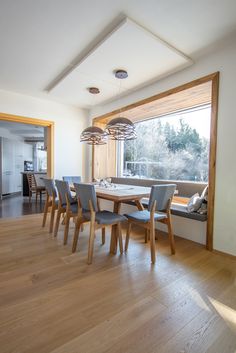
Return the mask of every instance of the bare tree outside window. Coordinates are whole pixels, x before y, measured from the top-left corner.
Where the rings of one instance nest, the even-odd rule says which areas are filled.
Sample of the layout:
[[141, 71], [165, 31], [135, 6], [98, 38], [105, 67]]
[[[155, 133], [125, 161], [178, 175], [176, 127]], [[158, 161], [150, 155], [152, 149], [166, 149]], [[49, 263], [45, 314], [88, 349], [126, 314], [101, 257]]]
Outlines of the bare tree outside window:
[[210, 121], [211, 109], [208, 105], [197, 109], [187, 110], [183, 112], [161, 117], [151, 119], [136, 123], [137, 139], [132, 141], [124, 141], [123, 170], [122, 175], [128, 177], [133, 177], [169, 180], [186, 180], [200, 182], [208, 182], [208, 176], [209, 147], [210, 137]]

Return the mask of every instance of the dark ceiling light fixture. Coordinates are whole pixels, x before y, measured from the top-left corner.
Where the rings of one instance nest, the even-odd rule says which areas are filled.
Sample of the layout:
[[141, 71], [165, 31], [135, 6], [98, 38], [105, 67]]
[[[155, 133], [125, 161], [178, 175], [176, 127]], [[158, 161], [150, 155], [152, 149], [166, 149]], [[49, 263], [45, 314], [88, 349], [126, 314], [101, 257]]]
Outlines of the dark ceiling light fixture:
[[[136, 138], [137, 137], [135, 129], [135, 127], [132, 121], [124, 117], [120, 116], [111, 120], [106, 126], [105, 130], [111, 139], [116, 140], [132, 140]], [[127, 71], [123, 70], [116, 70], [114, 74], [116, 78], [121, 79], [119, 80], [124, 79], [128, 77], [128, 75]]]
[[83, 131], [80, 136], [80, 142], [85, 142], [90, 145], [103, 145], [107, 143], [107, 134], [105, 131], [98, 127], [94, 126], [90, 126], [84, 130]]
[[95, 87], [89, 87], [88, 89], [89, 93], [94, 94], [99, 94], [100, 92], [99, 88]]
[[134, 124], [128, 119], [124, 117], [119, 117], [111, 120], [106, 126], [106, 131], [110, 138], [114, 140], [132, 140], [136, 138], [137, 137]]
[[[90, 145], [103, 145], [107, 143], [107, 134], [105, 131], [98, 127], [94, 126], [91, 126], [83, 130], [80, 136], [80, 142], [85, 142]], [[88, 90], [91, 94], [99, 94], [100, 92], [99, 88], [95, 87], [89, 87]]]

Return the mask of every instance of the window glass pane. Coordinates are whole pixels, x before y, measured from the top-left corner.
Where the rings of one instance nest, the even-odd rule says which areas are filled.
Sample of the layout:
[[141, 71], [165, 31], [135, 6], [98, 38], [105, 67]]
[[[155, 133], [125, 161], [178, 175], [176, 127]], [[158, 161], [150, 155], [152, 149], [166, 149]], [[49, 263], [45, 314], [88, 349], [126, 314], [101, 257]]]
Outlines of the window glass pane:
[[36, 146], [36, 150], [37, 166], [37, 170], [40, 171], [46, 171], [47, 169], [47, 152], [44, 148], [44, 142], [37, 142]]
[[152, 178], [154, 179], [173, 180], [208, 181], [209, 141], [210, 143], [210, 119], [211, 111], [210, 106], [205, 106], [200, 108], [151, 119], [136, 123], [137, 139], [132, 141], [125, 141], [123, 148], [123, 155], [121, 159], [123, 167], [121, 174], [127, 177]]

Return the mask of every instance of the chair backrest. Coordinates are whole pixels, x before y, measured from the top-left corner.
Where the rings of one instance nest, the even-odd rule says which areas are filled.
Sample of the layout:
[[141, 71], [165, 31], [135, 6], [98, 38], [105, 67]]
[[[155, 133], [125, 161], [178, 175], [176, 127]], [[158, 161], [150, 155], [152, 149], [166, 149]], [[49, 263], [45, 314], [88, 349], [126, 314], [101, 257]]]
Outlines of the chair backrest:
[[63, 181], [66, 181], [70, 184], [76, 183], [80, 183], [81, 181], [81, 176], [64, 176], [62, 177]]
[[32, 173], [27, 173], [27, 177], [28, 185], [30, 190], [35, 189], [37, 188], [37, 184], [36, 182], [35, 175]]
[[65, 205], [66, 203], [66, 195], [68, 195], [69, 200], [71, 203], [73, 199], [71, 195], [69, 183], [66, 181], [59, 180], [55, 180], [55, 182], [58, 192], [60, 201], [62, 205]]
[[52, 179], [48, 179], [44, 178], [42, 179], [45, 186], [47, 192], [49, 196], [54, 197], [58, 196], [57, 195], [56, 186], [55, 188], [54, 180]]
[[98, 211], [97, 202], [96, 196], [95, 187], [94, 185], [82, 183], [74, 183], [74, 184], [76, 195], [80, 202], [82, 209], [86, 211], [86, 210], [90, 210], [89, 201], [90, 200], [91, 200], [93, 207], [96, 213]]
[[176, 189], [176, 184], [166, 184], [162, 185], [153, 185], [151, 189], [151, 192], [149, 201], [148, 210], [151, 211], [154, 202], [156, 201], [156, 211], [164, 211], [166, 210], [168, 206], [168, 202], [174, 195], [174, 193]]

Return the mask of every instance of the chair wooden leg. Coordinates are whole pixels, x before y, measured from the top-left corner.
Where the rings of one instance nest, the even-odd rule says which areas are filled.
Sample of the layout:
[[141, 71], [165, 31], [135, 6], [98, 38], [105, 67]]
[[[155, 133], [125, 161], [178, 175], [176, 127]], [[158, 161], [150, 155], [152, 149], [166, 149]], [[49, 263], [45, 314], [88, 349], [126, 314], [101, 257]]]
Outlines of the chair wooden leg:
[[94, 244], [95, 232], [95, 224], [94, 220], [93, 223], [91, 220], [90, 225], [90, 235], [89, 240], [88, 257], [88, 264], [91, 264], [92, 263], [93, 253]]
[[156, 258], [155, 241], [155, 222], [152, 222], [151, 220], [150, 231], [150, 245], [151, 257], [151, 261], [154, 265], [155, 264]]
[[123, 241], [122, 234], [121, 225], [119, 222], [117, 225], [117, 235], [119, 242], [120, 253], [122, 254], [123, 252]]
[[105, 234], [106, 230], [104, 226], [102, 229], [102, 245], [106, 244], [105, 243]]
[[48, 197], [45, 203], [43, 217], [42, 227], [45, 227], [47, 216], [49, 204], [48, 201]]
[[64, 235], [64, 245], [68, 244], [67, 243], [69, 230], [70, 216], [69, 214], [66, 214], [65, 218], [65, 222]]
[[175, 243], [172, 227], [171, 219], [169, 217], [167, 220], [168, 234], [170, 243], [171, 253], [172, 254], [174, 255], [175, 253]]
[[82, 224], [79, 220], [77, 220], [75, 226], [74, 235], [72, 248], [72, 252], [73, 254], [76, 250], [78, 241], [79, 234]]
[[62, 218], [62, 223], [60, 224], [65, 225], [65, 223], [66, 215], [64, 214]]
[[54, 237], [56, 237], [58, 233], [59, 226], [61, 214], [61, 213], [58, 209], [57, 214], [55, 226], [54, 233]]
[[36, 193], [36, 203], [37, 205], [38, 194], [37, 190]]
[[115, 227], [117, 226], [113, 225], [111, 227], [110, 247], [110, 253], [112, 254], [116, 254], [116, 246], [117, 248], [116, 244], [117, 242], [116, 235], [116, 229]]
[[128, 249], [130, 235], [132, 222], [131, 224], [131, 222], [128, 222], [127, 232], [126, 234], [125, 247], [125, 251], [129, 250]]
[[117, 252], [118, 235], [118, 229], [117, 231], [118, 226], [119, 225], [116, 224], [112, 225], [111, 238], [112, 245], [111, 243], [112, 251], [112, 253], [115, 255]]
[[149, 229], [146, 229], [145, 232], [145, 243], [148, 243], [148, 241], [150, 238], [150, 233]]
[[55, 214], [55, 207], [52, 206], [51, 212], [50, 223], [49, 232], [52, 233], [53, 231], [54, 218]]
[[42, 202], [42, 192], [41, 191], [39, 192], [40, 196], [40, 205]]

